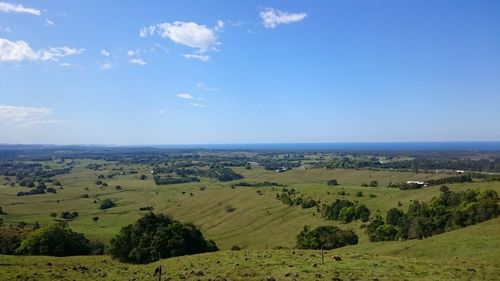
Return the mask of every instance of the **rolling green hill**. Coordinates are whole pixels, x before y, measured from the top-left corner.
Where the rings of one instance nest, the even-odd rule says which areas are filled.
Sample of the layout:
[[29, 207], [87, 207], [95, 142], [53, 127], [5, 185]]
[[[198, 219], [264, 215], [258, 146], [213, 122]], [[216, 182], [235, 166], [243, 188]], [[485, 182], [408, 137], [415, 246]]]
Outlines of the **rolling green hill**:
[[[106, 256], [64, 257], [66, 258], [42, 257], [0, 256], [0, 280], [52, 280], [56, 279], [73, 280], [153, 280], [153, 272], [157, 266], [162, 265], [165, 273], [163, 280], [265, 280], [270, 277], [280, 280], [499, 280], [500, 262], [498, 258], [500, 254], [500, 218], [480, 224], [434, 236], [428, 239], [399, 242], [368, 243], [331, 250], [325, 253], [325, 261], [322, 265], [319, 251], [286, 249], [276, 250], [257, 250], [225, 251], [166, 259], [147, 265], [131, 265], [119, 263]], [[339, 255], [343, 261], [333, 261], [331, 255]]]

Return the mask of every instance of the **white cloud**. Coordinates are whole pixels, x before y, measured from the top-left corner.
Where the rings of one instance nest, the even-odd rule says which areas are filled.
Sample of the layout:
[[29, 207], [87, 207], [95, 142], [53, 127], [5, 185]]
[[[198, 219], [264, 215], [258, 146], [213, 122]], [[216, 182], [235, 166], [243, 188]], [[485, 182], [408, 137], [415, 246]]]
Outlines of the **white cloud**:
[[109, 57], [110, 55], [110, 54], [107, 50], [103, 49], [104, 50], [101, 50], [100, 54], [104, 56]]
[[128, 50], [127, 53], [128, 56], [134, 56], [136, 53], [132, 50]]
[[45, 24], [47, 26], [51, 27], [55, 25], [56, 24], [52, 21], [48, 19], [46, 19]]
[[191, 103], [192, 106], [200, 108], [204, 108], [206, 106], [203, 104], [195, 103]]
[[[178, 21], [171, 23], [161, 23], [154, 26], [145, 27], [140, 30], [140, 37], [157, 34], [163, 38], [167, 38], [176, 43], [196, 49], [198, 53], [203, 53], [213, 49], [214, 51], [219, 43], [217, 40], [216, 31], [204, 25], [198, 24], [194, 22], [185, 22]], [[222, 27], [223, 25], [222, 21], [216, 27], [218, 26]]]
[[62, 63], [59, 65], [67, 67], [72, 65], [71, 64], [67, 63]]
[[260, 16], [262, 20], [262, 22], [266, 28], [273, 28], [280, 24], [287, 24], [300, 21], [304, 19], [307, 15], [306, 13], [290, 13], [281, 11], [271, 8], [267, 8], [260, 12]]
[[138, 65], [146, 65], [147, 63], [141, 59], [132, 59], [128, 61], [130, 62], [130, 63]]
[[192, 95], [188, 93], [180, 93], [176, 95], [178, 98], [192, 100], [190, 99], [194, 99]]
[[220, 89], [209, 87], [208, 87], [203, 83], [201, 82], [196, 84], [196, 87], [201, 90], [211, 92], [218, 92], [219, 90]]
[[106, 62], [107, 63], [102, 63], [99, 68], [102, 70], [107, 70], [112, 68], [112, 65], [111, 64]]
[[28, 8], [21, 5], [13, 4], [5, 2], [0, 2], [0, 12], [11, 13], [24, 13], [38, 16], [41, 15], [41, 11], [33, 8]]
[[85, 50], [83, 49], [76, 49], [64, 46], [62, 47], [53, 47], [45, 49], [35, 50], [32, 49], [27, 42], [23, 41], [10, 41], [4, 38], [0, 38], [0, 61], [12, 61], [35, 60], [47, 61], [51, 60], [55, 61], [59, 60], [59, 58], [73, 55], [80, 54]]
[[216, 23], [216, 25], [214, 29], [217, 31], [219, 31], [223, 30], [225, 24], [224, 23], [222, 20], [218, 20]]
[[64, 121], [46, 118], [52, 114], [52, 110], [50, 108], [42, 107], [34, 107], [18, 106], [6, 105], [0, 104], [0, 124], [9, 125], [19, 125], [24, 127], [33, 125], [48, 124], [65, 123]]
[[183, 56], [188, 59], [194, 59], [206, 62], [210, 61], [210, 56], [206, 55], [192, 54], [184, 54], [181, 56]]
[[164, 110], [158, 110], [154, 112], [155, 114], [162, 115], [166, 113], [166, 111]]

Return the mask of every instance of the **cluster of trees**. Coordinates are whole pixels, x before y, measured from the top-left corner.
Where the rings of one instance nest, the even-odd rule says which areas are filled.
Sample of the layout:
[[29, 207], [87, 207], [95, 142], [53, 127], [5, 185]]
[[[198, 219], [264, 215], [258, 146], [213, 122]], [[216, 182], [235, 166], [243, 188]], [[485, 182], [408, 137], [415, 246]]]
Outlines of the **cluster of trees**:
[[344, 157], [340, 157], [321, 163], [321, 166], [329, 169], [338, 168], [376, 168], [385, 169], [408, 170], [434, 170], [438, 169], [457, 170], [463, 170], [483, 172], [500, 172], [500, 158], [497, 157], [488, 159], [471, 160], [464, 157], [459, 158], [451, 157], [448, 155], [441, 155], [438, 157], [435, 155], [419, 155], [414, 158], [415, 159], [399, 161], [390, 161], [382, 163], [375, 157], [354, 158]]
[[63, 224], [53, 224], [33, 231], [24, 238], [20, 244], [19, 248], [16, 249], [15, 253], [21, 255], [36, 255], [61, 256], [88, 255], [92, 253], [92, 248], [90, 242], [83, 234], [74, 232]]
[[374, 180], [371, 180], [369, 184], [363, 183], [362, 182], [361, 187], [378, 187], [378, 181]]
[[218, 249], [215, 243], [211, 240], [206, 241], [201, 232], [193, 224], [183, 224], [166, 216], [149, 213], [133, 224], [123, 227], [118, 235], [113, 238], [110, 243], [109, 251], [112, 256], [124, 262], [137, 263], [149, 263], [164, 258], [213, 251], [217, 251]]
[[[95, 246], [100, 243], [91, 243], [83, 234], [74, 232], [66, 226], [68, 224], [56, 224], [40, 227], [37, 222], [32, 230], [16, 228], [0, 228], [0, 254], [29, 255], [60, 256], [87, 255], [98, 252]], [[102, 245], [100, 251], [102, 254]]]
[[62, 212], [60, 216], [62, 219], [71, 220], [78, 217], [79, 215], [79, 213], [75, 211], [73, 212], [66, 211]]
[[40, 194], [51, 193], [57, 193], [56, 189], [55, 189], [51, 187], [47, 187], [44, 182], [40, 182], [37, 186], [33, 188], [28, 191], [21, 191], [17, 193], [17, 196], [23, 196]]
[[219, 181], [230, 181], [243, 179], [242, 175], [235, 172], [230, 168], [224, 167], [211, 167], [210, 169], [206, 170], [200, 170], [199, 172], [201, 176], [203, 176], [216, 179]]
[[199, 177], [206, 177], [215, 179], [219, 181], [227, 181], [238, 180], [243, 178], [243, 176], [235, 172], [231, 169], [226, 167], [216, 166], [212, 166], [208, 169], [204, 170], [198, 169], [171, 167], [163, 167], [155, 168], [154, 171], [155, 175], [154, 180], [157, 185], [163, 185], [184, 183], [193, 182], [198, 182], [200, 181]]
[[158, 185], [167, 185], [184, 183], [195, 182], [199, 182], [200, 180], [199, 178], [195, 177], [174, 177], [172, 176], [169, 175], [165, 176], [155, 176], [154, 178], [154, 182]]
[[401, 190], [406, 190], [419, 189], [423, 187], [425, 186], [423, 185], [432, 186], [459, 183], [468, 183], [473, 182], [473, 179], [470, 173], [462, 175], [461, 175], [442, 178], [429, 180], [423, 184], [421, 184], [413, 182], [408, 183], [406, 182], [398, 183], [394, 183], [390, 182], [388, 185], [389, 188], [398, 188]]
[[231, 185], [231, 187], [266, 187], [270, 186], [279, 187], [285, 187], [286, 185], [274, 182], [267, 182], [269, 181], [252, 183], [248, 182], [242, 181], [240, 182], [238, 182]]
[[312, 230], [310, 230], [308, 226], [304, 226], [303, 230], [298, 234], [296, 238], [297, 248], [304, 249], [332, 249], [342, 247], [348, 245], [352, 245], [357, 244], [359, 239], [357, 235], [351, 230], [343, 230], [337, 227], [333, 226], [320, 226]]
[[284, 168], [284, 169], [288, 170], [293, 168], [298, 167], [302, 164], [301, 163], [300, 161], [283, 160], [273, 159], [262, 159], [259, 163], [260, 166], [267, 170], [276, 170]]
[[317, 206], [321, 203], [311, 198], [304, 199], [303, 195], [298, 192], [293, 188], [287, 189], [289, 188], [283, 188], [281, 194], [280, 192], [276, 193], [276, 198], [281, 201], [285, 204], [289, 206], [300, 206], [305, 209], [315, 207]]
[[473, 181], [471, 175], [467, 174], [463, 175], [449, 177], [437, 179], [432, 179], [427, 181], [427, 184], [430, 186], [459, 183], [469, 183]]
[[418, 169], [429, 170], [443, 169], [454, 170], [462, 170], [484, 172], [500, 172], [500, 158], [483, 159], [475, 160], [465, 158], [452, 158], [445, 155], [441, 157], [421, 155], [412, 160], [399, 161], [389, 162], [376, 165], [382, 168], [399, 169], [405, 169], [414, 170]]
[[341, 200], [337, 199], [336, 201], [330, 204], [323, 204], [321, 208], [321, 216], [326, 219], [331, 220], [338, 220], [348, 223], [354, 220], [359, 219], [364, 222], [368, 221], [370, 216], [370, 210], [363, 204], [356, 204], [348, 200]]
[[384, 220], [381, 216], [376, 216], [367, 227], [366, 230], [369, 235], [371, 241], [379, 241], [405, 239], [420, 239], [444, 232], [478, 223], [497, 217], [500, 212], [498, 194], [493, 190], [487, 190], [482, 192], [471, 190], [455, 192], [450, 191], [448, 187], [442, 185], [440, 196], [434, 198], [428, 203], [422, 203], [418, 201], [412, 201], [406, 213], [394, 207], [388, 211]]

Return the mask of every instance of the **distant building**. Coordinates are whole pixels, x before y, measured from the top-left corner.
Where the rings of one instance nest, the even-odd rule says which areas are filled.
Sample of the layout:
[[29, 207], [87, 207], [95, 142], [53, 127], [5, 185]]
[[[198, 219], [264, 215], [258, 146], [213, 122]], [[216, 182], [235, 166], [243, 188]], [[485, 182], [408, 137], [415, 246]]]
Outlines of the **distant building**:
[[409, 185], [415, 185], [421, 187], [428, 187], [428, 184], [422, 181], [407, 181], [406, 184]]

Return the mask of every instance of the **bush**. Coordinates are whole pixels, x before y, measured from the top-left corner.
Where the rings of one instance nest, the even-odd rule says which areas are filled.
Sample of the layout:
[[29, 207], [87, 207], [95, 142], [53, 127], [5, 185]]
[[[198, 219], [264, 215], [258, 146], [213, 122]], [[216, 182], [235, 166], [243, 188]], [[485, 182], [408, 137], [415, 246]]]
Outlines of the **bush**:
[[336, 179], [331, 179], [333, 180], [330, 180], [326, 183], [331, 186], [335, 186], [339, 185], [339, 184]]
[[89, 241], [83, 234], [74, 232], [71, 229], [67, 228], [60, 224], [54, 224], [35, 230], [27, 235], [25, 239], [23, 239], [20, 246], [16, 251], [17, 254], [26, 255], [36, 255], [59, 256], [87, 255], [91, 253], [91, 247]]
[[108, 209], [116, 206], [116, 205], [113, 201], [109, 199], [105, 199], [102, 203], [101, 202], [100, 209], [105, 210], [103, 209]]
[[296, 238], [297, 242], [297, 247], [301, 249], [332, 249], [342, 247], [348, 245], [352, 245], [357, 244], [359, 239], [357, 235], [351, 230], [343, 230], [337, 227], [333, 226], [320, 226], [315, 229], [311, 231], [308, 226], [304, 226], [304, 229], [298, 234]]
[[120, 233], [113, 238], [110, 243], [109, 252], [113, 258], [116, 258], [123, 262], [138, 263], [142, 264], [156, 261], [161, 258], [166, 258], [219, 250], [212, 240], [205, 240], [201, 232], [193, 224], [183, 224], [161, 214], [157, 215], [150, 213], [140, 218], [136, 223], [123, 227], [120, 231]]
[[233, 245], [231, 248], [232, 251], [238, 251], [242, 249], [237, 245]]

